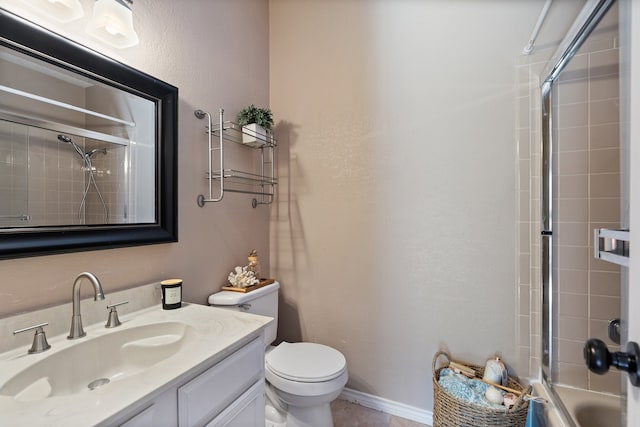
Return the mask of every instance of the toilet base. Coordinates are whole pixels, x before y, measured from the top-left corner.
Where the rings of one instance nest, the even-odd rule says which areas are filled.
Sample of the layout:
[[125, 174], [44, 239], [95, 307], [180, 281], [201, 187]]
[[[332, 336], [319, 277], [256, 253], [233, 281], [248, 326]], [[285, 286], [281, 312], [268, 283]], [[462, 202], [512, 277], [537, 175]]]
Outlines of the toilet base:
[[[268, 384], [266, 388], [265, 418], [266, 422], [266, 427], [334, 427], [333, 420], [330, 406], [330, 402], [322, 404], [310, 406], [296, 406], [284, 403]], [[335, 398], [332, 393], [331, 397]]]
[[280, 410], [275, 408], [273, 404], [266, 398], [265, 411], [265, 427], [286, 427], [286, 415]]
[[328, 403], [322, 405], [310, 407], [295, 407], [289, 406], [286, 421], [286, 427], [334, 427], [330, 406]]

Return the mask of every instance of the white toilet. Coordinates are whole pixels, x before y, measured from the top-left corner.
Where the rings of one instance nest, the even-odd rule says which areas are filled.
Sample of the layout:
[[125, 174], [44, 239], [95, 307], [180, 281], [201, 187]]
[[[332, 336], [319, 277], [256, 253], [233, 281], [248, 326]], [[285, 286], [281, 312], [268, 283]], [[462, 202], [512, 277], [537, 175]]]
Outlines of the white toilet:
[[265, 330], [265, 376], [267, 381], [266, 388], [266, 427], [332, 427], [333, 423], [329, 403], [339, 396], [348, 379], [345, 357], [338, 351], [325, 345], [313, 343], [291, 343], [283, 342], [275, 347], [269, 346], [276, 338], [278, 314], [278, 296], [279, 282], [246, 293], [227, 291], [222, 291], [211, 295], [208, 300], [210, 305], [272, 317], [276, 320]]

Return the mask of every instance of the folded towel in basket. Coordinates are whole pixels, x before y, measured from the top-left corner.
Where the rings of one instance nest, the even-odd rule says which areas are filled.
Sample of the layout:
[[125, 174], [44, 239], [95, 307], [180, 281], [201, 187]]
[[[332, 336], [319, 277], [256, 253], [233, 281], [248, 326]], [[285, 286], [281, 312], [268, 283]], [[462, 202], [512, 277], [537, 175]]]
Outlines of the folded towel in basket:
[[456, 373], [448, 368], [440, 369], [438, 383], [443, 390], [449, 394], [465, 402], [492, 409], [505, 409], [505, 405], [496, 404], [489, 401], [485, 396], [486, 391], [489, 385], [476, 379], [471, 379], [463, 375]]

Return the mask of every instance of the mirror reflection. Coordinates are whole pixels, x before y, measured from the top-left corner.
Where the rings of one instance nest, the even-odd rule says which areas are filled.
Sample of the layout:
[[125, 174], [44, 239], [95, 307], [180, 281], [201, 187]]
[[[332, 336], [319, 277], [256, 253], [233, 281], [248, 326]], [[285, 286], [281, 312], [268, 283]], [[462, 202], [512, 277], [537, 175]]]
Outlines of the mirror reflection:
[[178, 88], [76, 43], [5, 11], [0, 7], [0, 258], [8, 258], [172, 242], [178, 241], [177, 194]]
[[156, 138], [156, 106], [154, 101], [62, 67], [2, 46], [0, 50], [0, 229], [52, 226], [157, 223], [155, 194]]

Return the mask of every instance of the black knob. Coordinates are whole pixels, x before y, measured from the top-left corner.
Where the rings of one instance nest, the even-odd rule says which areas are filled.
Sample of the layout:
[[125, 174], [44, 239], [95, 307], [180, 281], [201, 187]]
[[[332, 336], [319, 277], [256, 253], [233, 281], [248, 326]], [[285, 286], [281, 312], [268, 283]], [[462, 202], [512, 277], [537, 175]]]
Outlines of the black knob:
[[634, 342], [629, 342], [627, 346], [627, 352], [617, 352], [611, 353], [604, 342], [598, 339], [591, 338], [585, 344], [583, 354], [587, 367], [593, 372], [601, 375], [606, 373], [612, 365], [620, 370], [628, 373], [631, 383], [635, 386], [640, 386], [640, 367], [638, 363], [640, 360], [640, 347]]
[[598, 339], [592, 338], [585, 343], [583, 354], [588, 369], [593, 372], [601, 375], [607, 373], [612, 363], [612, 356], [604, 342]]

